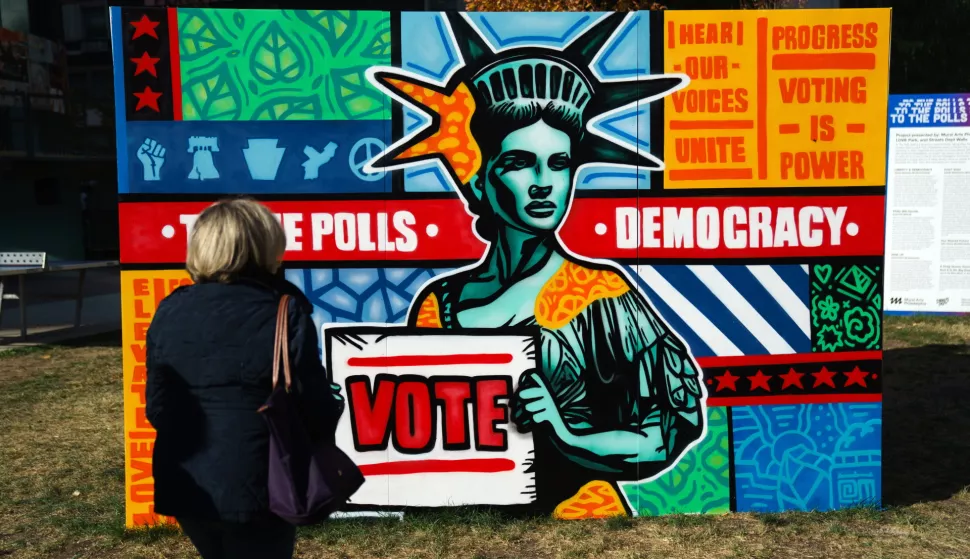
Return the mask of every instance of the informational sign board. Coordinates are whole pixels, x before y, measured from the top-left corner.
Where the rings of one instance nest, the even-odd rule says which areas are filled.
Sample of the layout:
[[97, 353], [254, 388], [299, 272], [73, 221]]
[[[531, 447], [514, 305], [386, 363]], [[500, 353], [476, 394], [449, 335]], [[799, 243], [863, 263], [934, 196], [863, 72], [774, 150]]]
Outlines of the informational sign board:
[[916, 312], [961, 313], [970, 312], [970, 114], [970, 94], [943, 94], [939, 95], [895, 95], [890, 97], [886, 225], [886, 310], [890, 312]]
[[283, 272], [311, 302], [327, 372], [347, 404], [337, 427], [338, 442], [361, 466], [367, 480], [351, 504], [362, 507], [515, 506], [567, 520], [634, 515], [832, 509], [881, 501], [882, 327], [890, 10], [821, 10], [492, 13], [134, 8], [111, 8], [115, 76], [125, 361], [126, 522], [130, 526], [169, 521], [155, 514], [151, 460], [155, 433], [145, 419], [145, 332], [161, 299], [188, 280], [184, 267], [188, 239], [199, 213], [224, 196], [252, 195], [276, 214], [287, 235]]

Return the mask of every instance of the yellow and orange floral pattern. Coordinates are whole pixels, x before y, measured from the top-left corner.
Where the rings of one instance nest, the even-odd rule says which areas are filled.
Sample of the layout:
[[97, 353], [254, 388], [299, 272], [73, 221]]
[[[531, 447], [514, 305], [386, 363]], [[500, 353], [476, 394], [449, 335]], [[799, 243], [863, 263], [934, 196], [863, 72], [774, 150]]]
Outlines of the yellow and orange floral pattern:
[[615, 272], [604, 270], [595, 270], [567, 261], [545, 285], [536, 301], [535, 314], [538, 324], [545, 328], [555, 330], [566, 325], [596, 300], [621, 296], [631, 290], [623, 277]]
[[400, 80], [387, 78], [386, 82], [405, 95], [440, 115], [441, 119], [438, 130], [429, 138], [412, 146], [394, 159], [401, 160], [437, 153], [442, 154], [461, 181], [466, 184], [479, 170], [482, 160], [481, 151], [471, 132], [471, 117], [475, 110], [475, 103], [469, 88], [464, 84], [460, 84], [450, 96]]
[[433, 292], [424, 300], [420, 306], [416, 322], [416, 326], [420, 328], [443, 328], [440, 319], [438, 299]]
[[602, 481], [592, 481], [584, 486], [572, 497], [564, 501], [557, 506], [553, 514], [554, 518], [564, 520], [599, 519], [627, 515], [622, 499], [610, 482]]

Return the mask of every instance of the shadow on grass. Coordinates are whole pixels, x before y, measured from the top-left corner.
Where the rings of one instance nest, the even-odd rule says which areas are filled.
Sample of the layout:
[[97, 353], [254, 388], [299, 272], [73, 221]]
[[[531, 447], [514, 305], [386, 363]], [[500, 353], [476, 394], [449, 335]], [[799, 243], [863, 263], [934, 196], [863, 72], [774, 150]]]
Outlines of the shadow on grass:
[[120, 538], [125, 541], [133, 542], [145, 545], [151, 545], [162, 541], [178, 539], [182, 537], [181, 530], [176, 526], [166, 524], [154, 526], [119, 530]]
[[[120, 348], [122, 340], [120, 330], [83, 335], [72, 339], [56, 339], [65, 335], [65, 331], [58, 330], [51, 333], [33, 335], [28, 339], [33, 345], [27, 345], [0, 350], [0, 358], [12, 357], [41, 352], [49, 352], [54, 349], [61, 348], [67, 349], [88, 348]], [[0, 349], [15, 343], [19, 340], [5, 341], [0, 339]]]
[[929, 345], [920, 347], [887, 350], [884, 354], [883, 453], [883, 485], [884, 503], [888, 506], [905, 506], [919, 502], [947, 500], [970, 484], [970, 437], [970, 409], [967, 405], [967, 398], [970, 393], [970, 347], [963, 345]]
[[76, 348], [94, 348], [98, 347], [111, 348], [121, 348], [121, 330], [114, 331], [101, 333], [70, 340], [64, 340], [51, 345], [55, 347]]

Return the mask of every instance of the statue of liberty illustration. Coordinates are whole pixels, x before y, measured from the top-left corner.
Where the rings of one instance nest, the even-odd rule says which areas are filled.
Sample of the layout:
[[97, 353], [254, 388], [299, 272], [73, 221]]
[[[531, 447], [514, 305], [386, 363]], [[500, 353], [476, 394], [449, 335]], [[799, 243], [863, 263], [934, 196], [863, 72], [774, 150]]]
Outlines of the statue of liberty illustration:
[[451, 329], [530, 327], [540, 329], [539, 369], [523, 374], [511, 404], [511, 417], [519, 431], [534, 433], [537, 501], [567, 518], [585, 493], [620, 495], [617, 482], [652, 479], [667, 470], [705, 434], [704, 390], [697, 367], [687, 348], [616, 264], [582, 259], [564, 247], [557, 233], [569, 210], [579, 168], [584, 165], [625, 165], [660, 171], [664, 163], [633, 145], [623, 145], [598, 134], [590, 124], [636, 105], [659, 99], [687, 84], [687, 76], [665, 74], [610, 81], [599, 80], [590, 66], [630, 14], [605, 14], [565, 48], [522, 47], [495, 52], [464, 15], [452, 13], [447, 18], [464, 63], [445, 84], [430, 83], [398, 68], [371, 68], [369, 79], [398, 101], [431, 117], [430, 125], [396, 143], [370, 163], [371, 170], [396, 169], [437, 158], [445, 165], [475, 221], [475, 232], [489, 247], [479, 263], [431, 280], [413, 302], [408, 323], [414, 327]]

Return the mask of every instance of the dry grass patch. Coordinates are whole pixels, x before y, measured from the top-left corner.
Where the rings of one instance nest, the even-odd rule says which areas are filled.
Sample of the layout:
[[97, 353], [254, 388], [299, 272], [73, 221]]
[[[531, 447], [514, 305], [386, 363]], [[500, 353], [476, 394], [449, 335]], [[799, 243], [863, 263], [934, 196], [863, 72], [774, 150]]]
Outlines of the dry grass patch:
[[[860, 558], [970, 558], [970, 467], [970, 415], [964, 402], [970, 388], [970, 319], [890, 318], [885, 322], [886, 342], [884, 458], [884, 492], [888, 510], [858, 509], [825, 513], [794, 513], [763, 515], [685, 516], [567, 523], [541, 518], [508, 518], [495, 512], [466, 510], [409, 514], [404, 521], [341, 521], [300, 531], [296, 555], [303, 558], [587, 558]], [[195, 557], [194, 550], [177, 531], [166, 529], [125, 531], [120, 340], [108, 335], [73, 347], [57, 346], [0, 354], [0, 558], [108, 558], [143, 559]]]

